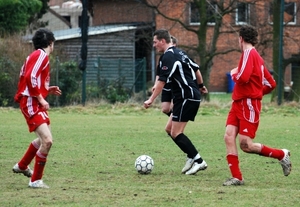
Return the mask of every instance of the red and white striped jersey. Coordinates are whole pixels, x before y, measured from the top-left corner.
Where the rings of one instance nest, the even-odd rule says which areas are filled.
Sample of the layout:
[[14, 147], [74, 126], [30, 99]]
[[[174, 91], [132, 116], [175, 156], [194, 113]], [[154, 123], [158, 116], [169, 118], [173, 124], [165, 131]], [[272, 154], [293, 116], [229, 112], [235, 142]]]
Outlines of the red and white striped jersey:
[[47, 54], [43, 49], [38, 49], [31, 53], [27, 58], [24, 64], [21, 69], [20, 73], [20, 77], [18, 85], [18, 89], [16, 94], [14, 98], [16, 102], [20, 102], [21, 96], [35, 97], [41, 94], [45, 98], [47, 98], [50, 81], [50, 70], [49, 59]]
[[232, 75], [232, 78], [235, 84], [232, 95], [232, 100], [238, 100], [246, 98], [258, 99], [262, 99], [263, 95], [269, 93], [276, 87], [276, 83], [272, 76], [264, 64], [264, 61], [255, 48], [250, 48], [252, 49], [247, 49], [243, 51], [238, 67], [238, 72]]

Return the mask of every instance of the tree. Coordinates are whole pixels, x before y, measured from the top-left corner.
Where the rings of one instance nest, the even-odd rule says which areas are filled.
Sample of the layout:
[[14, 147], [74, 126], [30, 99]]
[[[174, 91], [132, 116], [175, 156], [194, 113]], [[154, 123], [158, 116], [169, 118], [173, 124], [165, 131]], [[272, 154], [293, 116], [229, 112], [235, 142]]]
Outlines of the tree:
[[[233, 38], [228, 38], [228, 35], [236, 33], [236, 30], [229, 24], [225, 24], [223, 21], [223, 17], [235, 13], [236, 5], [237, 0], [223, 0], [215, 1], [211, 4], [209, 1], [197, 0], [183, 0], [179, 2], [186, 5], [192, 4], [192, 9], [196, 10], [198, 15], [199, 21], [200, 22], [199, 26], [191, 26], [185, 22], [187, 22], [185, 12], [186, 14], [186, 10], [181, 13], [183, 14], [177, 14], [176, 16], [172, 16], [166, 15], [165, 9], [168, 8], [168, 5], [173, 3], [172, 1], [156, 0], [144, 0], [143, 3], [155, 10], [156, 13], [166, 19], [180, 25], [183, 29], [188, 31], [192, 33], [196, 36], [197, 40], [194, 45], [185, 46], [183, 45], [179, 45], [189, 52], [189, 54], [194, 53], [197, 57], [201, 64], [201, 72], [204, 79], [204, 84], [209, 87], [210, 81], [210, 74], [212, 69], [213, 63], [213, 59], [217, 56], [226, 54], [235, 51], [239, 51], [235, 44], [238, 40], [230, 40]], [[234, 41], [226, 48], [217, 48], [217, 43], [220, 36], [227, 37], [228, 41]], [[207, 27], [213, 21], [213, 27]], [[206, 99], [209, 100], [209, 96], [206, 96]]]
[[[297, 54], [286, 58], [281, 54], [279, 52], [281, 48], [279, 43], [282, 43], [282, 48], [285, 41], [283, 41], [283, 34], [279, 31], [285, 27], [289, 22], [293, 18], [287, 19], [281, 19], [279, 14], [283, 11], [284, 8], [281, 8], [281, 0], [273, 0], [272, 8], [273, 12], [273, 68], [275, 73], [274, 77], [277, 83], [280, 83], [272, 95], [272, 98], [274, 101], [277, 94], [279, 99], [284, 96], [284, 89], [283, 91], [284, 85], [284, 76], [286, 68], [289, 64], [296, 63], [300, 66], [300, 52]], [[291, 99], [298, 102], [299, 101], [300, 87], [300, 68], [295, 72], [294, 77], [293, 93], [294, 92]], [[288, 33], [285, 37], [291, 39], [296, 38], [291, 35], [291, 37]], [[297, 39], [294, 39], [293, 42], [298, 43]], [[277, 101], [281, 104], [281, 99]], [[281, 15], [284, 17], [284, 14]], [[299, 10], [299, 8], [296, 9]], [[291, 15], [297, 15], [296, 14]], [[282, 37], [279, 36], [282, 35]]]
[[31, 1], [25, 0], [1, 0], [0, 3], [0, 32], [1, 36], [5, 36], [3, 35], [17, 33], [26, 29], [26, 28], [29, 24], [36, 17], [34, 16], [39, 17], [46, 12], [47, 4], [48, 0], [29, 0]]
[[[180, 1], [162, 0], [142, 0], [142, 2], [154, 10], [157, 15], [173, 23], [171, 24], [170, 29], [174, 31], [175, 26], [179, 24], [181, 28], [180, 32], [185, 30], [195, 35], [197, 40], [192, 46], [189, 42], [189, 46], [180, 45], [180, 47], [185, 47], [185, 49], [196, 54], [201, 65], [201, 71], [204, 78], [205, 85], [209, 86], [210, 80], [210, 75], [214, 64], [218, 62], [216, 58], [217, 56], [219, 60], [222, 55], [231, 53], [233, 57], [239, 49], [237, 46], [237, 38], [232, 34], [236, 33], [238, 35], [239, 26], [233, 22], [237, 15], [237, 9], [241, 6], [245, 6], [246, 4], [252, 9], [250, 17], [246, 23], [255, 26], [259, 31], [260, 37], [260, 41], [257, 47], [262, 54], [263, 57], [267, 56], [268, 58], [272, 58], [272, 48], [274, 45], [273, 52], [273, 65], [274, 71], [277, 75], [279, 70], [275, 67], [278, 60], [277, 50], [278, 51], [278, 23], [275, 19], [279, 17], [277, 8], [273, 9], [274, 14], [274, 24], [270, 24], [266, 18], [269, 11], [270, 2], [262, 0], [243, 1], [233, 0], [184, 0]], [[187, 19], [190, 14], [186, 9], [197, 10], [198, 14], [195, 18], [198, 18], [199, 25], [195, 26], [191, 25]], [[170, 5], [174, 5], [175, 3], [178, 8], [179, 4], [192, 5], [188, 8], [187, 6], [182, 6], [182, 13], [166, 12], [170, 7]], [[293, 61], [297, 61], [297, 56], [296, 56], [283, 59], [284, 67]], [[220, 40], [223, 40], [226, 39], [226, 47], [220, 47]], [[213, 26], [209, 26], [207, 25], [213, 21]], [[272, 66], [267, 65], [268, 69], [272, 69]], [[276, 3], [281, 0], [272, 0]], [[159, 17], [155, 17], [157, 22]], [[278, 78], [275, 74], [275, 79]]]

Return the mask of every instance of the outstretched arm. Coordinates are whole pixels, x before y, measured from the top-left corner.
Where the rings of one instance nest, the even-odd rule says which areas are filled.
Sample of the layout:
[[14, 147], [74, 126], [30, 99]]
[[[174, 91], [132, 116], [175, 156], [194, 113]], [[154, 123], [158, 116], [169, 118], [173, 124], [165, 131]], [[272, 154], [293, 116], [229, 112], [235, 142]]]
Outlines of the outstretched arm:
[[146, 109], [149, 108], [156, 98], [161, 92], [165, 84], [165, 82], [158, 80], [157, 79], [154, 90], [152, 94], [148, 100], [144, 102], [144, 106]]

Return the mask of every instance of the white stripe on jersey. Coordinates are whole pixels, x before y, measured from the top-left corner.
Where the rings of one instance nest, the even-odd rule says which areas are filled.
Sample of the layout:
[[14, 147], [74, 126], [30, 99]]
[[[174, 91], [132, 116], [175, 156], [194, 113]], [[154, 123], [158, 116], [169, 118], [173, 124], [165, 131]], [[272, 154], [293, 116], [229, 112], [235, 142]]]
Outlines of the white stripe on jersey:
[[[192, 97], [194, 97], [193, 88], [190, 86], [189, 86], [187, 81], [184, 75], [184, 73], [182, 65], [180, 61], [176, 61], [173, 66], [172, 70], [169, 76], [170, 78], [176, 69], [178, 65], [178, 69], [182, 80], [185, 85], [188, 86], [191, 92]], [[180, 81], [174, 78], [174, 79], [177, 83], [181, 89], [182, 93], [180, 94], [182, 94], [182, 98], [184, 98], [184, 90], [181, 84], [180, 85]]]
[[243, 62], [239, 73], [237, 74], [236, 79], [239, 79], [243, 73], [245, 69], [246, 65], [250, 52], [253, 48], [248, 49], [244, 50]]
[[42, 77], [37, 77], [37, 79], [35, 79], [37, 73], [41, 65], [47, 54], [42, 50], [41, 51], [41, 52], [33, 68], [31, 75], [31, 80], [32, 86], [34, 89], [37, 85], [39, 89], [40, 88], [41, 82], [40, 78]]

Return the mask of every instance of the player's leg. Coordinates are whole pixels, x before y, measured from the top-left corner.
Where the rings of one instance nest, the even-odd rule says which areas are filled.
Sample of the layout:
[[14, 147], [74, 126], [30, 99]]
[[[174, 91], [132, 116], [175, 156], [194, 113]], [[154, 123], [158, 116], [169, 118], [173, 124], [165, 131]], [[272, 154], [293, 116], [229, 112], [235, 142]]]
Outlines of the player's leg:
[[241, 171], [240, 172], [238, 153], [236, 143], [236, 138], [238, 131], [238, 127], [237, 127], [233, 125], [227, 125], [226, 128], [224, 138], [225, 143], [226, 147], [226, 157], [227, 161], [231, 174], [231, 178], [230, 178], [223, 183], [224, 186], [233, 185], [240, 185], [244, 184], [244, 183]]
[[169, 83], [166, 83], [164, 87], [161, 94], [161, 108], [162, 112], [169, 116], [171, 115], [172, 111], [172, 104], [171, 104], [173, 96], [172, 94], [171, 87]]
[[193, 121], [197, 113], [199, 106], [200, 102], [193, 102], [186, 100], [182, 100], [182, 101], [174, 103], [173, 112], [171, 132], [171, 136], [173, 137], [174, 141], [177, 145], [183, 152], [187, 154], [187, 161], [183, 169], [182, 168], [182, 173], [189, 174], [189, 175], [197, 173], [199, 170], [203, 170], [207, 168], [207, 164], [202, 158], [197, 150], [189, 138], [184, 134], [184, 130], [186, 125], [189, 120]]
[[165, 130], [169, 136], [171, 136], [172, 122], [172, 115], [170, 115], [168, 119], [168, 121], [165, 127]]
[[[21, 159], [12, 169], [14, 173], [21, 173], [28, 177], [31, 177], [33, 172], [29, 167], [29, 165], [35, 156], [37, 151], [38, 150], [40, 146], [40, 142], [38, 138], [34, 139], [36, 140], [33, 140], [27, 149], [25, 153]], [[29, 130], [29, 132], [33, 132], [36, 127], [35, 124], [38, 120], [35, 120], [34, 113], [36, 113], [39, 111], [38, 104], [39, 106], [37, 99], [33, 99], [30, 97], [23, 97], [20, 102], [20, 108], [23, 115], [27, 123]]]
[[171, 106], [171, 102], [162, 102], [161, 105], [161, 109], [163, 113], [169, 116], [170, 116], [170, 115], [172, 112]]
[[[259, 120], [261, 104], [261, 101], [253, 100], [243, 102], [243, 117], [247, 117], [243, 120], [241, 120], [241, 127], [239, 132], [240, 136], [240, 147], [244, 152], [249, 153], [253, 153], [258, 154], [262, 156], [269, 157], [279, 160], [279, 161], [283, 169], [284, 176], [288, 176], [290, 174], [291, 170], [290, 154], [289, 150], [285, 149], [278, 149], [274, 148], [258, 143], [253, 142], [257, 130], [259, 125]], [[252, 116], [255, 119], [251, 119]], [[248, 107], [250, 105], [253, 107]]]
[[35, 188], [49, 188], [48, 186], [43, 183], [42, 179], [45, 166], [47, 161], [47, 157], [49, 152], [52, 145], [52, 137], [51, 133], [50, 128], [47, 123], [43, 123], [43, 124], [36, 128], [35, 132], [36, 134], [40, 139], [41, 144], [39, 149], [36, 154], [35, 159], [34, 170], [33, 174], [29, 183], [29, 186]]
[[233, 185], [241, 185], [244, 183], [241, 171], [240, 172], [239, 161], [238, 152], [236, 142], [236, 138], [239, 131], [240, 123], [237, 114], [239, 111], [239, 105], [234, 102], [233, 102], [232, 106], [228, 114], [228, 116], [226, 122], [226, 128], [224, 136], [224, 140], [226, 148], [226, 158], [231, 175], [232, 176], [228, 180], [223, 183], [224, 186]]
[[282, 167], [284, 176], [288, 176], [290, 174], [292, 165], [291, 164], [290, 158], [290, 154], [289, 150], [285, 149], [278, 149], [267, 146], [260, 143], [254, 143], [252, 138], [249, 137], [244, 135], [240, 135], [239, 137], [240, 141], [240, 147], [244, 152], [257, 154], [266, 157], [270, 157], [278, 160]]
[[36, 138], [36, 139], [32, 141], [27, 149], [27, 150], [21, 159], [13, 168], [13, 172], [16, 173], [21, 173], [25, 175], [23, 176], [31, 177], [33, 173], [33, 172], [29, 167], [29, 165], [35, 156], [38, 149], [39, 149], [40, 145], [40, 143], [39, 138]]

